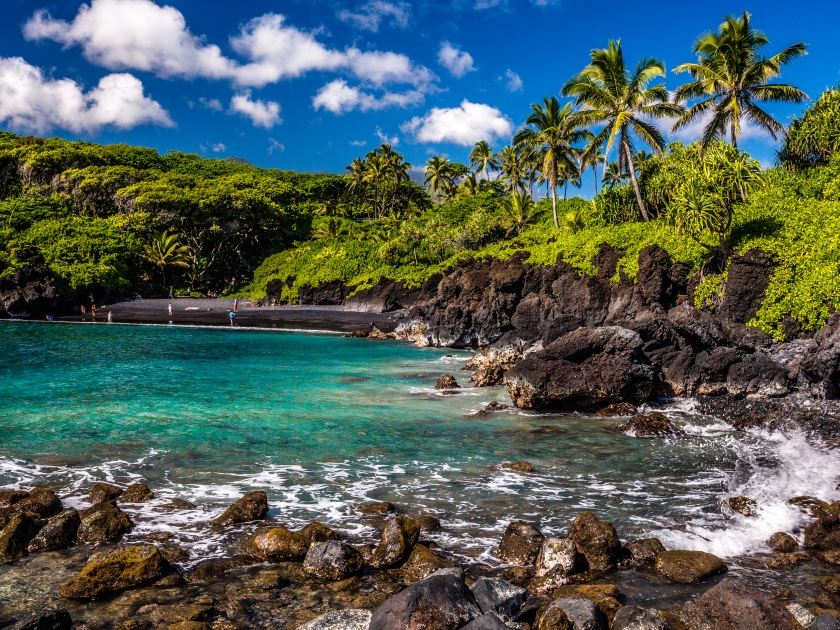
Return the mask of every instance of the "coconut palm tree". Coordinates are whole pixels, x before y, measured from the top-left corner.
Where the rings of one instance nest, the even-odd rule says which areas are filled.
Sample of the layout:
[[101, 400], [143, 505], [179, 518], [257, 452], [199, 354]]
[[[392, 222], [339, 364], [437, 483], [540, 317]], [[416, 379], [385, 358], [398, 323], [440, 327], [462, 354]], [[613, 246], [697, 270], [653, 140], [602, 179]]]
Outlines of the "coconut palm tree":
[[579, 74], [572, 78], [563, 86], [562, 94], [576, 98], [576, 103], [587, 108], [579, 113], [588, 125], [605, 125], [595, 137], [595, 141], [606, 146], [604, 153], [608, 156], [613, 145], [618, 143], [620, 164], [631, 176], [640, 214], [645, 222], [649, 219], [635, 174], [632, 139], [634, 135], [659, 153], [665, 149], [665, 141], [660, 132], [646, 119], [673, 118], [682, 114], [684, 110], [683, 106], [669, 102], [667, 89], [664, 84], [650, 85], [654, 80], [665, 75], [665, 67], [662, 61], [651, 58], [642, 59], [631, 73], [624, 60], [620, 41], [610, 41], [607, 49], [592, 50], [590, 64]]
[[560, 227], [557, 216], [556, 191], [559, 177], [561, 172], [569, 174], [578, 170], [574, 160], [573, 144], [592, 138], [592, 134], [584, 128], [585, 122], [569, 103], [561, 107], [557, 98], [553, 96], [543, 99], [543, 105], [532, 103], [532, 111], [525, 122], [526, 126], [514, 135], [513, 141], [516, 146], [533, 150], [540, 159], [540, 171], [551, 192], [554, 224], [556, 229]]
[[165, 269], [168, 265], [187, 267], [189, 266], [188, 260], [189, 248], [179, 243], [177, 234], [170, 234], [167, 230], [153, 236], [149, 243], [143, 247], [142, 254], [145, 259], [157, 266], [161, 269], [163, 277], [163, 285], [166, 286], [165, 273]]
[[501, 210], [506, 216], [510, 227], [506, 236], [507, 238], [513, 233], [520, 234], [525, 227], [535, 221], [541, 213], [537, 205], [529, 194], [524, 190], [517, 190], [507, 197], [501, 199], [498, 203]]
[[510, 194], [514, 194], [518, 190], [524, 190], [529, 179], [528, 175], [529, 165], [529, 155], [523, 151], [521, 147], [506, 146], [499, 153], [500, 159], [499, 169], [501, 174], [501, 178]]
[[704, 151], [714, 139], [725, 138], [728, 130], [732, 146], [737, 147], [737, 136], [741, 134], [742, 118], [763, 128], [776, 140], [786, 134], [785, 127], [758, 106], [756, 102], [784, 102], [801, 103], [809, 97], [803, 92], [790, 84], [772, 84], [768, 82], [781, 75], [781, 67], [806, 54], [806, 43], [796, 43], [767, 60], [760, 52], [770, 39], [762, 32], [752, 28], [750, 14], [745, 11], [741, 17], [728, 16], [716, 32], [703, 34], [692, 46], [699, 62], [680, 65], [673, 70], [678, 73], [687, 72], [694, 81], [678, 88], [675, 95], [678, 102], [701, 99], [682, 114], [674, 124], [672, 131], [676, 131], [706, 116], [712, 116], [703, 131], [701, 142]]
[[622, 170], [618, 162], [612, 162], [606, 166], [604, 170], [602, 182], [604, 186], [611, 189], [617, 186], [623, 185], [629, 178], [629, 174], [623, 171]]
[[424, 185], [434, 192], [439, 198], [443, 198], [449, 195], [453, 186], [452, 173], [450, 166], [450, 161], [443, 155], [437, 155], [427, 159], [427, 165], [424, 169], [425, 176]]
[[344, 240], [349, 234], [349, 230], [343, 222], [335, 217], [330, 216], [320, 223], [313, 233], [313, 238], [318, 239], [329, 239]]
[[594, 146], [594, 140], [581, 152], [580, 159], [580, 169], [581, 173], [590, 167], [592, 167], [595, 192], [596, 197], [598, 193], [598, 165], [602, 166], [606, 164], [606, 158], [603, 152], [601, 152], [599, 146]]
[[493, 147], [483, 140], [476, 143], [469, 155], [469, 164], [476, 175], [483, 174], [485, 180], [489, 178], [489, 172], [498, 170], [499, 164], [499, 155], [493, 151]]

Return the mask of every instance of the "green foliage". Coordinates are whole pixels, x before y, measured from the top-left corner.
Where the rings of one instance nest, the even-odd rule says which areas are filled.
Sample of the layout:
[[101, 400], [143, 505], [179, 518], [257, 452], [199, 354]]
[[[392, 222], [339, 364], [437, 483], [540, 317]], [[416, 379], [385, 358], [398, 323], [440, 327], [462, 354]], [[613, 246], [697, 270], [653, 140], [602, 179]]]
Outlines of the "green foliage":
[[705, 308], [709, 310], [714, 310], [723, 296], [724, 285], [728, 278], [728, 273], [725, 272], [720, 274], [708, 274], [704, 276], [694, 294], [694, 305], [698, 308]]
[[840, 89], [834, 88], [827, 91], [805, 111], [803, 115], [791, 121], [782, 147], [778, 155], [778, 163], [784, 167], [798, 169], [828, 164], [831, 157], [840, 153]]

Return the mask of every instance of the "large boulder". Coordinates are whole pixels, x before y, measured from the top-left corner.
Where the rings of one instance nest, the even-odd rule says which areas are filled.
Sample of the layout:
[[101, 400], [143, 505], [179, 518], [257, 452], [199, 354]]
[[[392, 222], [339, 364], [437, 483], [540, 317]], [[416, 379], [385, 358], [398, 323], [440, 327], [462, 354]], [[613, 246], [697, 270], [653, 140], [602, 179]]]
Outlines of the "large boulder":
[[612, 403], [628, 402], [634, 404], [642, 403], [651, 396], [655, 383], [654, 368], [642, 350], [644, 344], [637, 332], [615, 326], [606, 326], [598, 328], [581, 328], [558, 339], [542, 350], [529, 355], [506, 373], [505, 382], [514, 404], [519, 408], [534, 409], [550, 408], [571, 409], [602, 407]]
[[409, 581], [415, 582], [424, 579], [437, 571], [444, 569], [460, 569], [459, 564], [447, 560], [437, 555], [424, 545], [416, 543], [408, 559], [400, 568], [400, 570], [405, 578]]
[[693, 628], [714, 628], [714, 630], [800, 630], [801, 627], [781, 601], [738, 579], [726, 578], [700, 596], [691, 600], [684, 605], [681, 616], [686, 623]]
[[625, 545], [625, 549], [629, 552], [633, 560], [641, 564], [651, 564], [655, 562], [657, 555], [665, 550], [664, 546], [658, 538], [651, 538], [647, 539], [642, 539], [630, 542]]
[[789, 553], [795, 551], [798, 546], [797, 540], [790, 535], [784, 532], [775, 532], [767, 541], [767, 545], [775, 551], [783, 553]]
[[722, 302], [715, 310], [715, 315], [722, 320], [744, 324], [753, 318], [761, 306], [774, 266], [761, 249], [753, 249], [742, 256], [736, 255], [732, 257], [727, 273], [727, 280], [723, 290], [724, 296]]
[[11, 561], [25, 553], [30, 541], [38, 534], [38, 525], [27, 513], [12, 517], [9, 521], [0, 531], [0, 563]]
[[420, 526], [415, 520], [403, 515], [398, 515], [391, 518], [386, 525], [379, 545], [370, 559], [370, 565], [376, 568], [393, 568], [402, 563], [408, 556], [419, 538]]
[[306, 554], [301, 570], [305, 576], [322, 580], [337, 581], [345, 579], [359, 572], [363, 565], [363, 557], [359, 551], [343, 542], [330, 540], [325, 542], [316, 542], [311, 544]]
[[372, 614], [369, 610], [351, 609], [332, 611], [318, 617], [298, 627], [298, 630], [368, 630]]
[[575, 542], [578, 552], [584, 556], [591, 570], [604, 571], [614, 569], [621, 554], [622, 547], [615, 529], [610, 523], [602, 522], [591, 512], [587, 511], [578, 516], [569, 528], [568, 537]]
[[37, 487], [28, 492], [28, 496], [15, 503], [13, 509], [20, 513], [29, 513], [37, 515], [38, 518], [50, 518], [63, 510], [61, 502], [52, 489], [43, 487]]
[[30, 553], [44, 551], [63, 549], [67, 547], [76, 540], [77, 532], [81, 522], [77, 510], [73, 508], [69, 508], [50, 519], [47, 523], [30, 542], [27, 549]]
[[[580, 597], [564, 597], [551, 601], [542, 617], [550, 619], [554, 617], [563, 619], [556, 611], [561, 611], [568, 620], [570, 630], [607, 630], [607, 618], [600, 610], [594, 601]], [[541, 619], [537, 626], [538, 630], [548, 629]]]
[[638, 606], [624, 606], [616, 614], [610, 630], [670, 630], [669, 626], [659, 613], [658, 611]]
[[483, 614], [473, 595], [462, 581], [453, 576], [434, 576], [412, 585], [387, 600], [374, 611], [368, 630], [448, 630], [455, 630]]
[[500, 578], [483, 577], [479, 578], [469, 587], [482, 611], [486, 614], [494, 614], [504, 621], [514, 621], [527, 598], [526, 589], [512, 584]]
[[534, 564], [541, 550], [545, 537], [536, 527], [523, 521], [513, 521], [508, 525], [499, 545], [497, 556], [504, 562], [515, 564]]
[[128, 516], [111, 501], [96, 504], [93, 511], [84, 511], [80, 514], [81, 520], [77, 533], [77, 541], [81, 543], [94, 543], [117, 542], [131, 529], [132, 524]]
[[578, 555], [576, 542], [571, 539], [567, 538], [550, 537], [545, 539], [536, 562], [536, 576], [543, 576], [556, 569], [566, 576], [574, 571], [576, 562]]
[[676, 582], [688, 584], [699, 582], [714, 575], [725, 572], [727, 568], [723, 560], [712, 554], [700, 551], [673, 550], [659, 553], [656, 558], [655, 567], [658, 572]]
[[243, 549], [248, 554], [265, 561], [288, 561], [301, 560], [306, 556], [311, 541], [300, 533], [291, 531], [281, 527], [260, 528], [243, 543]]
[[88, 499], [92, 506], [103, 502], [116, 500], [123, 493], [123, 489], [112, 484], [104, 483], [96, 483], [89, 494]]
[[243, 496], [232, 504], [218, 517], [211, 521], [211, 525], [224, 526], [252, 521], [261, 520], [266, 517], [268, 510], [267, 494], [263, 491], [252, 491]]
[[63, 597], [78, 599], [89, 599], [150, 583], [162, 577], [170, 566], [155, 546], [132, 546], [107, 554], [95, 554], [77, 576], [68, 580], [61, 585], [59, 593]]
[[142, 503], [147, 502], [155, 498], [154, 494], [145, 483], [135, 483], [128, 486], [124, 492], [120, 496], [120, 502], [129, 503]]

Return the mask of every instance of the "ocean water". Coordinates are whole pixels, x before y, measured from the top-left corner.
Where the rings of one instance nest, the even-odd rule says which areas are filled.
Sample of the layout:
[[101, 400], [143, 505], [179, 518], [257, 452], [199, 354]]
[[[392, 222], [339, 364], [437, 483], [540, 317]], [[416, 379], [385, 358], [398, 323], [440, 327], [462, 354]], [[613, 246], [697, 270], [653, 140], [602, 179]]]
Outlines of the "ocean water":
[[[804, 433], [737, 432], [719, 420], [698, 414], [689, 400], [665, 407], [666, 413], [689, 435], [673, 439], [638, 439], [605, 430], [617, 421], [578, 414], [540, 414], [508, 409], [482, 417], [472, 415], [492, 401], [510, 403], [504, 388], [468, 388], [468, 373], [458, 371], [470, 354], [444, 349], [420, 349], [401, 342], [376, 342], [325, 333], [220, 328], [1, 322], [0, 335], [0, 489], [42, 484], [60, 489], [65, 504], [86, 507], [84, 495], [95, 482], [147, 482], [158, 498], [146, 505], [125, 507], [137, 524], [129, 539], [166, 529], [191, 550], [191, 563], [230, 552], [231, 541], [205, 525], [236, 497], [255, 488], [268, 492], [271, 515], [291, 529], [318, 519], [362, 542], [378, 539], [377, 523], [357, 514], [356, 505], [389, 499], [409, 514], [431, 514], [443, 521], [443, 531], [431, 535], [449, 554], [469, 562], [498, 563], [493, 554], [506, 525], [517, 518], [535, 523], [547, 534], [562, 535], [575, 516], [586, 509], [613, 523], [624, 540], [656, 535], [669, 547], [706, 550], [731, 560], [767, 550], [764, 542], [774, 531], [798, 531], [808, 520], [786, 500], [804, 494], [830, 501], [839, 499], [840, 455]], [[721, 500], [744, 494], [759, 502], [757, 519], [722, 512]], [[465, 387], [452, 396], [433, 390], [436, 378], [449, 371]], [[497, 468], [502, 461], [532, 462], [538, 473], [522, 475]], [[174, 512], [164, 506], [175, 497], [192, 502], [197, 509]]]

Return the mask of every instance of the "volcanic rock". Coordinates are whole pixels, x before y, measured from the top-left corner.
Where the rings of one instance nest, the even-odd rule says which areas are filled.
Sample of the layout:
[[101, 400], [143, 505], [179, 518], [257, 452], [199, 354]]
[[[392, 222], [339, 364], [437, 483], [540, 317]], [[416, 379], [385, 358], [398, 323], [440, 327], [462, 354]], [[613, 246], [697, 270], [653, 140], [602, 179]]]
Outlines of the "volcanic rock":
[[638, 414], [629, 419], [626, 423], [616, 425], [614, 429], [617, 432], [622, 433], [636, 437], [653, 437], [684, 436], [685, 432], [681, 429], [673, 425], [672, 421], [666, 416], [659, 412], [655, 412], [645, 415]]
[[290, 531], [282, 527], [258, 528], [243, 544], [243, 550], [250, 555], [265, 561], [287, 561], [302, 560], [306, 555], [310, 545], [310, 541], [300, 533]]
[[571, 630], [607, 630], [607, 619], [594, 602], [588, 599], [571, 597], [573, 598], [558, 598], [550, 603], [537, 627], [541, 630], [546, 626], [543, 620], [554, 616], [562, 618], [554, 611], [562, 611], [569, 622]]
[[155, 498], [154, 494], [145, 483], [136, 483], [128, 486], [119, 498], [120, 502], [129, 503], [142, 503], [147, 502]]
[[305, 576], [324, 580], [335, 581], [346, 579], [361, 570], [363, 563], [362, 555], [354, 548], [341, 541], [313, 542], [307, 552], [301, 570]]
[[414, 520], [420, 525], [421, 532], [425, 531], [428, 532], [437, 531], [441, 529], [441, 524], [440, 520], [433, 516], [429, 515], [422, 515], [414, 518]]
[[709, 553], [698, 551], [686, 551], [677, 550], [673, 551], [664, 551], [657, 555], [655, 565], [656, 570], [663, 575], [676, 582], [683, 583], [697, 583], [706, 578], [726, 571], [727, 567], [721, 559]]
[[309, 543], [316, 542], [324, 542], [328, 540], [341, 540], [343, 536], [326, 525], [318, 522], [312, 522], [303, 527], [298, 533], [306, 539]]
[[76, 540], [77, 532], [81, 522], [77, 510], [74, 508], [70, 508], [53, 517], [49, 521], [30, 542], [27, 549], [30, 553], [63, 549], [67, 547]]
[[457, 389], [461, 387], [456, 381], [454, 377], [450, 374], [445, 374], [439, 378], [434, 388], [434, 389], [439, 390], [446, 390]]
[[408, 556], [419, 538], [420, 526], [415, 520], [403, 515], [399, 515], [391, 518], [386, 525], [379, 545], [373, 554], [369, 564], [376, 568], [392, 568], [403, 562]]
[[71, 630], [73, 624], [72, 619], [69, 613], [65, 608], [44, 612], [38, 612], [18, 621], [5, 630]]
[[368, 630], [372, 614], [369, 610], [346, 609], [346, 610], [335, 611], [329, 612], [298, 627], [298, 630]]
[[610, 630], [670, 630], [669, 627], [658, 611], [637, 606], [624, 606], [616, 614]]
[[783, 553], [789, 553], [795, 551], [798, 546], [798, 543], [795, 538], [784, 532], [776, 532], [767, 541], [768, 546], [775, 551]]
[[748, 497], [744, 496], [726, 498], [724, 502], [725, 506], [732, 511], [748, 517], [752, 517], [757, 515], [757, 503]]
[[[460, 569], [459, 564], [447, 560], [437, 555], [424, 545], [420, 544], [415, 544], [408, 559], [399, 569], [408, 581], [413, 582], [422, 580], [436, 572], [442, 569]], [[463, 569], [460, 574], [463, 575]]]
[[462, 581], [453, 576], [436, 576], [428, 578], [409, 587], [385, 601], [373, 612], [369, 630], [413, 630], [421, 628], [428, 630], [455, 630], [482, 614], [473, 594]]
[[30, 541], [38, 534], [38, 524], [26, 513], [12, 517], [6, 525], [0, 531], [0, 563], [11, 561], [25, 553]]
[[161, 578], [168, 569], [168, 564], [155, 546], [132, 546], [107, 554], [98, 554], [91, 558], [79, 574], [63, 583], [60, 589], [60, 596], [77, 599], [89, 599], [149, 583]]
[[542, 547], [545, 538], [541, 532], [531, 524], [521, 521], [513, 521], [508, 525], [500, 543], [497, 554], [502, 561], [517, 564], [534, 564]]
[[118, 498], [123, 493], [123, 489], [111, 484], [105, 483], [96, 483], [90, 493], [88, 499], [92, 505], [108, 501], [112, 501]]
[[544, 540], [536, 562], [536, 576], [542, 576], [559, 567], [561, 574], [566, 575], [574, 571], [578, 553], [576, 543], [572, 539], [566, 538], [549, 537]]
[[725, 577], [721, 582], [704, 593], [685, 604], [682, 611], [682, 618], [693, 628], [713, 628], [717, 630], [797, 630], [801, 627], [781, 601], [738, 579]]
[[356, 507], [357, 511], [363, 515], [372, 516], [386, 516], [390, 513], [395, 512], [396, 508], [394, 504], [390, 502], [376, 502]]
[[478, 605], [485, 614], [493, 613], [504, 621], [511, 621], [515, 619], [527, 598], [527, 593], [525, 589], [514, 585], [500, 578], [479, 577], [470, 587]]
[[48, 518], [57, 514], [62, 511], [62, 504], [52, 489], [43, 487], [36, 487], [29, 491], [28, 496], [16, 502], [12, 507], [17, 513], [31, 513], [37, 515], [38, 518]]
[[84, 543], [118, 542], [126, 532], [130, 531], [132, 524], [127, 515], [118, 508], [114, 502], [102, 502], [95, 505], [95, 511], [91, 512], [84, 511], [80, 513], [81, 521], [77, 533], [77, 542]]
[[578, 552], [585, 556], [591, 570], [604, 571], [614, 569], [621, 554], [622, 548], [615, 529], [611, 524], [599, 521], [593, 512], [586, 511], [577, 517], [568, 530], [568, 538], [575, 542]]
[[625, 545], [625, 549], [627, 550], [635, 561], [641, 564], [650, 564], [654, 563], [657, 555], [665, 550], [664, 546], [658, 538], [649, 538], [630, 542]]
[[252, 491], [243, 496], [232, 504], [218, 517], [210, 522], [212, 525], [223, 526], [264, 519], [268, 511], [267, 494], [263, 491]]

